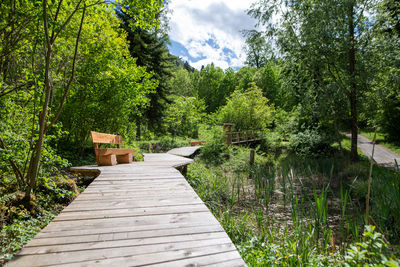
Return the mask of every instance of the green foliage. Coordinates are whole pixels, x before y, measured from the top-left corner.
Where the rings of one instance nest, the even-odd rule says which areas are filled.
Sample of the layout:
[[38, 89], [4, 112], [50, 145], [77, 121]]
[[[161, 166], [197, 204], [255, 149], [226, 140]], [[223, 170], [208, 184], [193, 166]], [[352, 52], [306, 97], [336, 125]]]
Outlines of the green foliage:
[[194, 88], [197, 89], [197, 94], [199, 98], [204, 100], [206, 107], [207, 113], [215, 112], [219, 107], [225, 103], [225, 99], [230, 92], [227, 91], [232, 87], [222, 87], [221, 83], [224, 77], [224, 73], [222, 69], [214, 66], [213, 64], [207, 66], [202, 68], [200, 72], [195, 72], [194, 77]]
[[375, 226], [365, 225], [365, 230], [363, 234], [364, 239], [363, 242], [358, 242], [354, 245], [351, 245], [346, 254], [345, 259], [345, 266], [351, 267], [356, 266], [389, 266], [393, 267], [400, 266], [400, 261], [393, 257], [393, 256], [388, 259], [383, 253], [384, 249], [388, 246], [383, 240], [383, 237], [381, 233], [375, 231]]
[[206, 162], [210, 164], [220, 164], [226, 160], [229, 156], [228, 152], [228, 148], [226, 144], [224, 133], [221, 127], [214, 127], [211, 131], [211, 136], [205, 140], [207, 141], [203, 146], [200, 152], [200, 158], [204, 160]]
[[377, 169], [373, 175], [373, 179], [371, 192], [371, 202], [372, 208], [371, 215], [378, 226], [385, 231], [387, 237], [394, 242], [400, 242], [400, 173], [386, 170], [381, 170]]
[[203, 200], [213, 213], [218, 212], [228, 201], [228, 189], [227, 184], [225, 180], [221, 179], [221, 173], [215, 172], [215, 170], [211, 170], [202, 164], [195, 162], [188, 166], [188, 170], [186, 176], [186, 178], [191, 186], [195, 189], [200, 198]]
[[28, 219], [22, 218], [16, 220], [11, 224], [6, 225], [0, 229], [0, 235], [0, 254], [5, 255], [5, 259], [9, 260], [13, 257], [15, 253], [19, 250], [45, 226], [57, 215], [51, 212], [50, 212], [45, 212], [35, 218]]
[[268, 98], [263, 97], [261, 89], [257, 87], [253, 82], [250, 88], [245, 91], [237, 90], [230, 96], [226, 105], [221, 108], [217, 115], [220, 123], [234, 123], [236, 131], [247, 130], [263, 130], [272, 123], [274, 116], [274, 107], [268, 105]]
[[[69, 147], [71, 142], [76, 146], [82, 147], [92, 129], [100, 132], [117, 133], [127, 138], [132, 138], [133, 134], [131, 130], [135, 124], [134, 116], [141, 109], [149, 104], [148, 94], [154, 91], [158, 83], [152, 79], [152, 75], [146, 72], [145, 68], [137, 66], [134, 59], [129, 56], [128, 45], [126, 41], [126, 36], [119, 28], [119, 21], [112, 12], [107, 9], [98, 7], [91, 10], [87, 17], [88, 24], [84, 28], [82, 34], [82, 43], [80, 53], [86, 55], [80, 62], [77, 68], [76, 81], [71, 90], [69, 100], [66, 104], [60, 117], [61, 122], [71, 135], [67, 137]], [[97, 32], [103, 32], [100, 37]], [[95, 54], [94, 51], [103, 51]]]
[[245, 31], [244, 34], [246, 38], [246, 44], [245, 48], [246, 58], [246, 64], [253, 67], [259, 68], [264, 67], [267, 63], [272, 57], [272, 51], [271, 46], [262, 35], [262, 33], [254, 30], [249, 31]]
[[284, 96], [282, 91], [282, 82], [283, 78], [281, 76], [281, 69], [279, 65], [270, 62], [262, 68], [257, 69], [252, 79], [258, 87], [262, 89], [264, 96], [270, 100], [272, 104], [273, 104], [277, 107], [281, 106], [288, 100], [283, 98]]
[[[162, 131], [162, 120], [166, 107], [169, 102], [167, 98], [170, 91], [170, 85], [169, 80], [173, 76], [172, 72], [173, 62], [176, 58], [170, 54], [167, 45], [169, 39], [167, 34], [162, 28], [158, 29], [143, 29], [141, 26], [132, 28], [132, 23], [136, 23], [137, 17], [133, 17], [128, 11], [124, 10], [121, 11], [117, 10], [117, 14], [121, 21], [121, 26], [127, 33], [127, 39], [129, 42], [129, 51], [131, 56], [137, 59], [136, 62], [139, 66], [146, 68], [146, 71], [153, 74], [153, 78], [157, 83], [153, 91], [147, 95], [148, 105], [144, 106], [133, 115], [136, 119], [137, 129], [136, 135], [138, 140], [140, 139], [140, 128], [143, 124], [152, 131]], [[162, 17], [167, 10], [163, 9], [158, 11], [155, 17]]]
[[313, 129], [307, 129], [296, 134], [292, 134], [290, 138], [289, 148], [294, 152], [299, 155], [306, 156], [316, 156], [329, 153], [331, 150], [331, 144], [333, 143], [332, 136], [325, 132], [315, 128]]
[[165, 113], [164, 122], [169, 132], [174, 136], [186, 136], [194, 138], [198, 137], [199, 126], [205, 116], [204, 112], [205, 108], [203, 101], [193, 97], [175, 96], [172, 102], [168, 107]]
[[189, 71], [182, 67], [183, 68], [178, 68], [174, 71], [173, 75], [174, 75], [168, 82], [171, 89], [171, 93], [175, 95], [181, 96], [192, 97], [196, 95], [195, 90], [193, 84], [193, 80], [192, 76], [193, 76]]

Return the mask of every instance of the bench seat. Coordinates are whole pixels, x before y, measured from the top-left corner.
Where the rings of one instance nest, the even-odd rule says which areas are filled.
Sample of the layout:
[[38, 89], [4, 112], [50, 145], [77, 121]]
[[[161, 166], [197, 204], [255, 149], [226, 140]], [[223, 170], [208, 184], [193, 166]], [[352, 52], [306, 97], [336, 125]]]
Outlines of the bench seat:
[[97, 155], [102, 156], [110, 155], [113, 154], [118, 155], [131, 154], [136, 150], [134, 149], [116, 148], [97, 148]]
[[[132, 154], [136, 150], [132, 149], [122, 148], [118, 147], [122, 144], [122, 137], [118, 135], [107, 134], [91, 131], [92, 140], [94, 145], [97, 163], [100, 166], [110, 166], [115, 165], [118, 163], [132, 163], [134, 159]], [[117, 145], [117, 148], [100, 148], [98, 144], [110, 144]]]

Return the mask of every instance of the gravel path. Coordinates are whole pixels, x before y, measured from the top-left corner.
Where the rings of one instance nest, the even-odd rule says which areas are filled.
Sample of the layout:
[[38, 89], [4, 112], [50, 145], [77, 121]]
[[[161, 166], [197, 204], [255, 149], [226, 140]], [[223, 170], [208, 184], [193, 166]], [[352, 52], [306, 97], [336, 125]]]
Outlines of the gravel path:
[[[377, 164], [392, 168], [396, 168], [395, 159], [400, 166], [400, 156], [386, 148], [381, 145], [377, 144], [376, 146], [375, 144], [374, 159]], [[373, 146], [372, 141], [363, 136], [359, 134], [358, 137], [358, 147], [366, 156], [370, 157], [372, 153], [372, 148]], [[351, 138], [351, 134], [350, 133], [346, 133], [345, 135], [350, 138]]]

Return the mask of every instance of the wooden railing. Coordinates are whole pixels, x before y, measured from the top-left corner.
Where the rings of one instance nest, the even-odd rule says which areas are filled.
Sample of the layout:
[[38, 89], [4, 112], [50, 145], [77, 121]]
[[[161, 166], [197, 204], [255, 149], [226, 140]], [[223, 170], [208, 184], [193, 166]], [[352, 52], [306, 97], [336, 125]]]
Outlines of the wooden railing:
[[262, 131], [254, 130], [247, 130], [236, 132], [232, 132], [232, 128], [233, 124], [227, 124], [227, 123], [223, 125], [223, 127], [225, 134], [225, 139], [228, 146], [235, 145], [243, 144], [247, 144], [258, 141], [264, 139]]

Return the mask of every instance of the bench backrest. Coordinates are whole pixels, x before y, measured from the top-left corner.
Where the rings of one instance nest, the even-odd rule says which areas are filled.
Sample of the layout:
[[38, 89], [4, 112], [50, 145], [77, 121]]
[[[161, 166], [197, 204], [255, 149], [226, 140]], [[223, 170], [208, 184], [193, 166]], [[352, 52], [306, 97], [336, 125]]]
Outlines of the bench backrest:
[[103, 133], [99, 133], [97, 132], [91, 131], [91, 135], [93, 143], [95, 148], [97, 148], [97, 144], [101, 143], [102, 144], [115, 144], [119, 149], [119, 145], [122, 144], [122, 137], [118, 135], [107, 134]]

